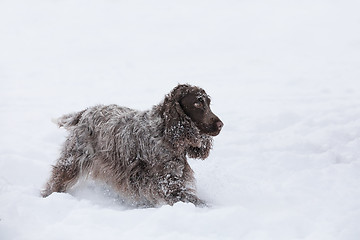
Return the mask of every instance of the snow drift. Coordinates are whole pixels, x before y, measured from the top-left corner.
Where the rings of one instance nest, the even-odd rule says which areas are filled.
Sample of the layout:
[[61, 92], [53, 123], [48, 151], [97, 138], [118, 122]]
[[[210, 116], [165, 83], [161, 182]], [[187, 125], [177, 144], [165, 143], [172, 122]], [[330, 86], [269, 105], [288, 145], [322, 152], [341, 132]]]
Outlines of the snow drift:
[[[152, 2], [144, 1], [19, 1], [0, 2], [0, 110], [0, 238], [5, 239], [196, 239], [298, 239], [359, 240], [360, 204], [360, 42], [358, 1], [211, 1]], [[221, 134], [214, 139], [214, 149], [206, 161], [189, 160], [195, 171], [199, 195], [211, 204], [212, 208], [196, 208], [190, 204], [179, 203], [158, 208], [132, 209], [125, 206], [105, 187], [90, 183], [82, 183], [70, 194], [53, 194], [48, 198], [42, 199], [39, 192], [45, 183], [51, 167], [55, 162], [66, 133], [53, 125], [50, 119], [97, 104], [117, 104], [138, 109], [148, 109], [157, 102], [179, 82], [202, 86], [212, 97], [212, 108], [226, 124]]]

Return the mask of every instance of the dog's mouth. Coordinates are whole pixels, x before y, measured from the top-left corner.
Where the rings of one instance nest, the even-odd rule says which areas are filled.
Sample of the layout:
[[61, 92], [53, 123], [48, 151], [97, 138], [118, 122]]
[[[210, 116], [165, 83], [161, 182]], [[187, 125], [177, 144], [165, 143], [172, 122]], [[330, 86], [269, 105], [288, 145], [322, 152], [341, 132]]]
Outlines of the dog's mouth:
[[211, 136], [217, 136], [221, 131], [224, 125], [222, 121], [219, 120], [209, 126], [200, 126], [199, 128], [201, 133]]
[[219, 134], [221, 130], [219, 130], [215, 132], [206, 133], [211, 136], [215, 136], [219, 135]]

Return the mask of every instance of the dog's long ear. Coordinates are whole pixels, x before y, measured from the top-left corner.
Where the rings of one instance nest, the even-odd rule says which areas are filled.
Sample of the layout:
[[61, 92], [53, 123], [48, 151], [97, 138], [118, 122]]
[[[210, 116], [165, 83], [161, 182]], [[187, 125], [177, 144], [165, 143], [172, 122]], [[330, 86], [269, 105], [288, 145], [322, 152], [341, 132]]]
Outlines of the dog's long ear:
[[174, 149], [180, 153], [185, 151], [189, 146], [200, 146], [200, 134], [198, 129], [192, 121], [184, 112], [179, 102], [182, 97], [187, 93], [186, 90], [190, 87], [187, 85], [179, 85], [168, 95], [165, 98], [163, 105], [163, 111], [165, 123], [165, 127], [164, 131], [165, 139], [168, 143], [172, 145]]
[[190, 158], [198, 158], [203, 160], [207, 158], [209, 155], [210, 151], [212, 147], [212, 136], [202, 135], [200, 137], [200, 142], [199, 146], [188, 146], [188, 148], [186, 150], [187, 153]]

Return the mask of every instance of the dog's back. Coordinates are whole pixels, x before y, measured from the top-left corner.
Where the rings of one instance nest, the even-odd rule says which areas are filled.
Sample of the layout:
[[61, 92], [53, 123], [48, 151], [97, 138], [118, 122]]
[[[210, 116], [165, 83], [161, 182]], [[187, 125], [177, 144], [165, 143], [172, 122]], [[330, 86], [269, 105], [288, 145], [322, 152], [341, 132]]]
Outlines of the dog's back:
[[77, 112], [64, 115], [53, 121], [60, 127], [64, 127], [66, 129], [70, 129], [75, 126], [79, 124], [88, 124], [92, 121], [93, 125], [97, 125], [105, 123], [111, 119], [120, 120], [118, 119], [132, 117], [133, 114], [137, 112], [137, 111], [126, 107], [122, 107], [114, 104], [105, 106], [103, 105], [99, 105]]

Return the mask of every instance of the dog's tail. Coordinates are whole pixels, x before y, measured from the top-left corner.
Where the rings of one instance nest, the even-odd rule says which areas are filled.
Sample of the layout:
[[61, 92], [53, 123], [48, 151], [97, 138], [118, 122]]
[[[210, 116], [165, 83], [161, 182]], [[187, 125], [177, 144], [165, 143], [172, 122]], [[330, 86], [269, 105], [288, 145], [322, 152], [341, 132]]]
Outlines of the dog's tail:
[[61, 117], [57, 119], [52, 119], [52, 121], [60, 127], [68, 128], [74, 126], [78, 124], [82, 116], [82, 114], [87, 110], [82, 110], [84, 111], [68, 114], [64, 115]]

